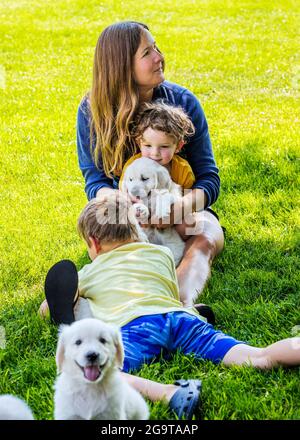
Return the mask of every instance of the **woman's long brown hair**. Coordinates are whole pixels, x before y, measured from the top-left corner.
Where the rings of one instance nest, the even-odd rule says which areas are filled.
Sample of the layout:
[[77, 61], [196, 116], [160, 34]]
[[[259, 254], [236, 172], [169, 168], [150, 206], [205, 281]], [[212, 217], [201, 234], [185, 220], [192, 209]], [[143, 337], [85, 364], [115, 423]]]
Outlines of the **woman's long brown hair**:
[[[140, 44], [143, 29], [148, 29], [147, 25], [137, 22], [126, 21], [111, 25], [102, 32], [99, 38], [95, 49], [92, 86], [90, 94], [91, 123], [90, 130], [91, 147], [95, 164], [99, 166], [99, 158], [102, 157], [103, 169], [107, 176], [120, 175], [126, 157], [136, 152], [136, 145], [130, 135], [130, 126], [139, 105], [139, 91], [133, 75], [133, 58]], [[93, 151], [92, 145], [94, 140], [96, 144]]]

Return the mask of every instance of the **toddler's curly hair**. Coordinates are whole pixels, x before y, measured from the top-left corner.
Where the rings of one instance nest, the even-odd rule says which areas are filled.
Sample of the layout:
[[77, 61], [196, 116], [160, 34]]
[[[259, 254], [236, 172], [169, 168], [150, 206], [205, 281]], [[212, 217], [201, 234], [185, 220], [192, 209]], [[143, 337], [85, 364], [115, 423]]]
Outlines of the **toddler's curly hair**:
[[176, 142], [184, 141], [185, 142], [196, 132], [193, 124], [189, 117], [181, 107], [177, 107], [166, 104], [161, 100], [149, 103], [144, 103], [140, 106], [133, 125], [132, 135], [138, 145], [139, 144], [146, 129], [150, 127], [154, 130], [162, 131], [175, 139]]

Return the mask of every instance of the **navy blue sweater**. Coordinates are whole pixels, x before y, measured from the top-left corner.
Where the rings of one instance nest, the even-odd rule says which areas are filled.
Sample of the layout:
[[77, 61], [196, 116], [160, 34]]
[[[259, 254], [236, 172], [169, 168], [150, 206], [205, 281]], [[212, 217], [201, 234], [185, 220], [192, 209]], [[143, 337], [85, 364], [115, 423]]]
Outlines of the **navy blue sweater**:
[[[181, 151], [181, 155], [186, 158], [192, 168], [196, 178], [193, 188], [199, 188], [205, 191], [207, 198], [207, 202], [205, 208], [213, 204], [216, 200], [218, 196], [220, 187], [220, 180], [217, 167], [214, 158], [206, 118], [198, 100], [190, 91], [176, 84], [165, 81], [154, 89], [153, 100], [162, 99], [169, 104], [182, 107], [190, 117], [195, 127], [195, 133]], [[96, 196], [97, 191], [103, 187], [118, 188], [118, 178], [111, 179], [106, 176], [102, 168], [100, 160], [97, 168], [93, 160], [90, 150], [90, 133], [88, 101], [85, 97], [79, 106], [77, 118], [77, 147], [79, 166], [85, 180], [85, 191], [89, 200]]]

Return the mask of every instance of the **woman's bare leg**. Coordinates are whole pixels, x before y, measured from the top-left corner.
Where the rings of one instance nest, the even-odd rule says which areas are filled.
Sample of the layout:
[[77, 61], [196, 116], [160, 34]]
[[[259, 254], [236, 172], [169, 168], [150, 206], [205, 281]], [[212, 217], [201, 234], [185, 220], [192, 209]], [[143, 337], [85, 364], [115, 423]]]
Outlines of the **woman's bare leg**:
[[188, 226], [184, 224], [176, 226], [176, 230], [186, 242], [185, 250], [183, 258], [177, 269], [177, 275], [179, 284], [180, 298], [184, 306], [192, 306], [198, 295], [202, 292], [209, 277], [212, 262], [215, 256], [221, 252], [224, 246], [224, 234], [219, 222], [214, 215], [207, 211], [202, 211], [193, 215], [196, 223], [194, 227]]

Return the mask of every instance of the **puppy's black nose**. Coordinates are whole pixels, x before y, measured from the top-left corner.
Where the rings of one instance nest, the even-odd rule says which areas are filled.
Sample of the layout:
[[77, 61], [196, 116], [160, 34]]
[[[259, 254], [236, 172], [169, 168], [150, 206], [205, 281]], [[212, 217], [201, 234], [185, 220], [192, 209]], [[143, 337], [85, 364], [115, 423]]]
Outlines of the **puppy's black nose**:
[[94, 362], [99, 358], [99, 354], [95, 352], [90, 351], [90, 353], [89, 351], [86, 355], [87, 360], [90, 362]]

